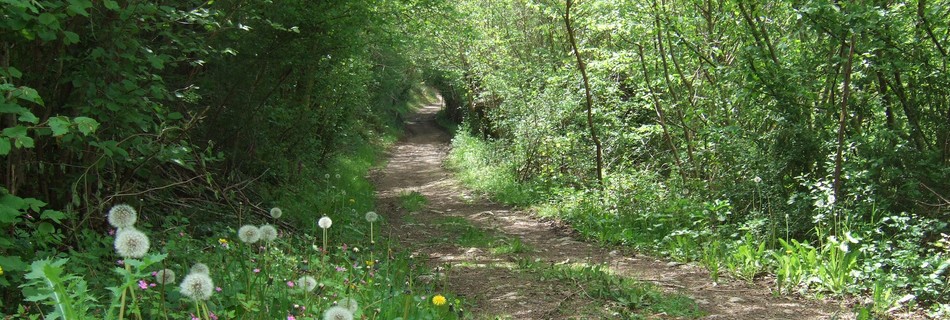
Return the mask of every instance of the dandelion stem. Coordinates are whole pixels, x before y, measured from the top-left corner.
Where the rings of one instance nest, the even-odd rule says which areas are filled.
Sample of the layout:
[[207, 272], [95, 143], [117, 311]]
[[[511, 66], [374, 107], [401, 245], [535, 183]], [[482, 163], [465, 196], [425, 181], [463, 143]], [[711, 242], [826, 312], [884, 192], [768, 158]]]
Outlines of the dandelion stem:
[[[124, 319], [125, 307], [126, 297], [127, 291], [131, 291], [131, 288], [128, 284], [129, 278], [127, 278], [126, 283], [121, 294], [120, 303], [119, 320], [123, 320]], [[127, 272], [131, 273], [129, 265], [127, 263], [123, 263]]]
[[[133, 287], [129, 286], [128, 290], [131, 295], [132, 303], [134, 311], [135, 310], [134, 314], [135, 314], [137, 319], [141, 320], [141, 313], [139, 310], [137, 302], [137, 298]], [[131, 276], [131, 269], [130, 265], [126, 262], [125, 267], [126, 269], [129, 273]]]
[[327, 229], [325, 228], [323, 228], [323, 246], [324, 252], [328, 252], [327, 239]]

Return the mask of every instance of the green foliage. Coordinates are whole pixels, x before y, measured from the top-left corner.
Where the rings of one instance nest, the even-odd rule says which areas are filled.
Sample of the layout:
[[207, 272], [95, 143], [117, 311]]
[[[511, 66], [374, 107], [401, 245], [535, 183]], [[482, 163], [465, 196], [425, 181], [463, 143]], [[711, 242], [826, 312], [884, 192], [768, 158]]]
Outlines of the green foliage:
[[576, 283], [586, 296], [595, 299], [606, 301], [609, 309], [618, 313], [625, 318], [649, 318], [653, 315], [662, 314], [679, 318], [702, 318], [703, 313], [692, 299], [682, 295], [664, 293], [659, 289], [651, 285], [635, 281], [627, 277], [618, 276], [610, 273], [605, 266], [577, 265], [547, 265], [522, 259], [517, 262], [519, 270], [532, 273], [542, 278], [551, 279], [568, 280]]
[[[538, 207], [540, 214], [566, 218], [585, 236], [602, 242], [626, 244], [683, 260], [703, 260], [716, 277], [720, 266], [749, 281], [763, 272], [779, 272], [781, 290], [806, 288], [840, 294], [871, 295], [878, 280], [898, 289], [890, 297], [913, 294], [913, 302], [943, 317], [949, 297], [939, 286], [947, 284], [946, 257], [936, 240], [950, 230], [945, 222], [950, 176], [948, 81], [948, 19], [941, 19], [948, 6], [945, 1], [891, 2], [836, 2], [819, 0], [781, 3], [658, 1], [647, 2], [583, 1], [573, 6], [571, 17], [594, 95], [593, 121], [601, 136], [606, 166], [604, 181], [597, 181], [593, 160], [594, 143], [587, 133], [582, 84], [563, 24], [564, 2], [495, 2], [463, 0], [425, 32], [443, 35], [448, 47], [459, 48], [434, 57], [426, 77], [458, 105], [445, 114], [464, 116], [448, 161], [465, 183], [506, 203]], [[886, 223], [895, 217], [908, 217], [905, 227]]]
[[[214, 232], [207, 222], [250, 219], [271, 204], [286, 203], [291, 221], [301, 229], [309, 228], [314, 214], [340, 215], [339, 210], [366, 211], [373, 206], [373, 193], [359, 173], [375, 162], [379, 147], [392, 141], [420, 78], [410, 34], [399, 32], [421, 22], [404, 16], [404, 12], [430, 10], [426, 3], [345, 1], [313, 3], [159, 1], [144, 3], [78, 0], [9, 0], [0, 11], [0, 119], [0, 156], [7, 171], [0, 194], [0, 227], [6, 232], [0, 239], [0, 287], [18, 287], [30, 261], [65, 256], [60, 251], [77, 248], [68, 253], [78, 268], [94, 269], [97, 260], [111, 260], [109, 250], [99, 251], [82, 245], [99, 242], [90, 236], [107, 231], [102, 212], [115, 203], [130, 203], [158, 222], [167, 215], [197, 225], [194, 231], [205, 234]], [[0, 290], [0, 301], [17, 301], [24, 298], [15, 290]], [[318, 178], [327, 173], [347, 176], [338, 182]], [[1, 312], [13, 312], [14, 304], [3, 304]]]
[[399, 202], [401, 207], [405, 210], [409, 212], [417, 212], [424, 208], [428, 201], [422, 194], [417, 191], [413, 191], [409, 192], [402, 192], [399, 196]]

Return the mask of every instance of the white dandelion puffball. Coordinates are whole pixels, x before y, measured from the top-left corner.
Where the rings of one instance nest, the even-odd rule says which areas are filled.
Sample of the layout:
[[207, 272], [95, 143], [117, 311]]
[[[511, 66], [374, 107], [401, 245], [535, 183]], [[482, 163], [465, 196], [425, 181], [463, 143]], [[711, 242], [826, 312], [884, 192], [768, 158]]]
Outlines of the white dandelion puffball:
[[190, 273], [195, 274], [209, 274], [209, 270], [208, 266], [202, 263], [196, 263], [190, 268]]
[[365, 214], [365, 218], [368, 222], [372, 223], [377, 221], [379, 217], [378, 214], [372, 211], [370, 211]]
[[156, 283], [163, 284], [171, 284], [175, 282], [176, 276], [175, 272], [169, 269], [163, 269], [155, 272]]
[[261, 235], [258, 228], [252, 225], [243, 225], [238, 231], [238, 236], [241, 241], [247, 243], [255, 243], [260, 239]]
[[270, 242], [275, 240], [278, 236], [278, 234], [275, 227], [271, 225], [267, 224], [260, 227], [258, 231], [259, 231], [261, 241]]
[[297, 284], [304, 290], [308, 292], [310, 292], [314, 290], [317, 286], [317, 281], [311, 276], [303, 276], [297, 280]]
[[339, 304], [337, 305], [347, 308], [350, 312], [354, 312], [355, 313], [359, 308], [358, 302], [355, 299], [351, 298], [344, 298], [336, 303]]
[[119, 204], [114, 206], [109, 210], [108, 217], [108, 222], [113, 226], [117, 228], [129, 228], [133, 226], [137, 220], [137, 214], [136, 210], [132, 207], [128, 205], [124, 204]]
[[331, 227], [332, 223], [332, 221], [329, 217], [325, 216], [321, 218], [320, 218], [318, 222], [319, 227], [323, 229], [327, 229]]
[[141, 258], [147, 253], [150, 245], [148, 237], [143, 233], [133, 228], [125, 228], [118, 231], [114, 245], [117, 253], [124, 258]]
[[213, 281], [207, 274], [199, 273], [191, 273], [185, 277], [180, 286], [180, 290], [181, 294], [195, 300], [203, 301], [209, 299], [213, 293], [214, 287]]
[[324, 314], [323, 320], [353, 320], [353, 314], [347, 308], [339, 306], [335, 306], [328, 309]]
[[275, 207], [270, 210], [270, 215], [275, 219], [277, 219], [281, 217], [282, 215], [282, 211], [280, 208], [276, 207]]

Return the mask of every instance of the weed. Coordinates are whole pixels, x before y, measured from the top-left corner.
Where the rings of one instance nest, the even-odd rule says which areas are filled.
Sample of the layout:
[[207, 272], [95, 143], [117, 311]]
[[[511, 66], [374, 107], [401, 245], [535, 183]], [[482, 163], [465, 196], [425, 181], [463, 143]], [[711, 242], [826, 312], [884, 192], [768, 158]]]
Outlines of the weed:
[[417, 212], [424, 208], [428, 201], [422, 194], [417, 191], [410, 192], [404, 192], [400, 194], [400, 206], [409, 212]]
[[626, 318], [635, 318], [660, 314], [665, 314], [672, 317], [691, 318], [698, 318], [704, 315], [695, 302], [687, 296], [664, 293], [655, 286], [612, 274], [606, 266], [595, 266], [583, 264], [563, 265], [551, 265], [525, 259], [520, 259], [517, 266], [520, 271], [531, 273], [545, 279], [569, 280], [577, 284], [584, 294], [590, 297], [608, 302], [618, 307], [616, 311]]

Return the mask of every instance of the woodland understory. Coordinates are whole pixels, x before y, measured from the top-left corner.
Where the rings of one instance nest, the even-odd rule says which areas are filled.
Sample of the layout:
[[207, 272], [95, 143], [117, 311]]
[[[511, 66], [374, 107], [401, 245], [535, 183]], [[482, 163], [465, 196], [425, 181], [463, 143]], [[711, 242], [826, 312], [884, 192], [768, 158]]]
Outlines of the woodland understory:
[[[769, 285], [776, 294], [847, 300], [857, 318], [950, 318], [950, 0], [791, 1], [707, 0], [500, 0], [182, 1], [0, 0], [0, 155], [3, 167], [0, 207], [0, 314], [10, 318], [286, 318], [319, 318], [338, 306], [357, 318], [464, 318], [468, 304], [441, 285], [410, 280], [431, 270], [378, 232], [386, 220], [370, 219], [377, 199], [369, 173], [383, 162], [383, 151], [398, 140], [412, 108], [433, 100], [432, 87], [445, 99], [439, 121], [455, 135], [446, 163], [467, 186], [503, 203], [567, 223], [586, 240], [704, 266], [716, 282], [720, 276]], [[196, 296], [151, 274], [163, 268], [198, 277], [192, 266], [199, 262], [209, 265], [214, 293]], [[146, 236], [145, 255], [119, 248], [134, 228]], [[136, 210], [137, 223], [117, 225], [109, 212], [122, 203]], [[241, 230], [268, 225], [280, 236], [264, 243]], [[321, 216], [334, 222], [319, 226]]]

